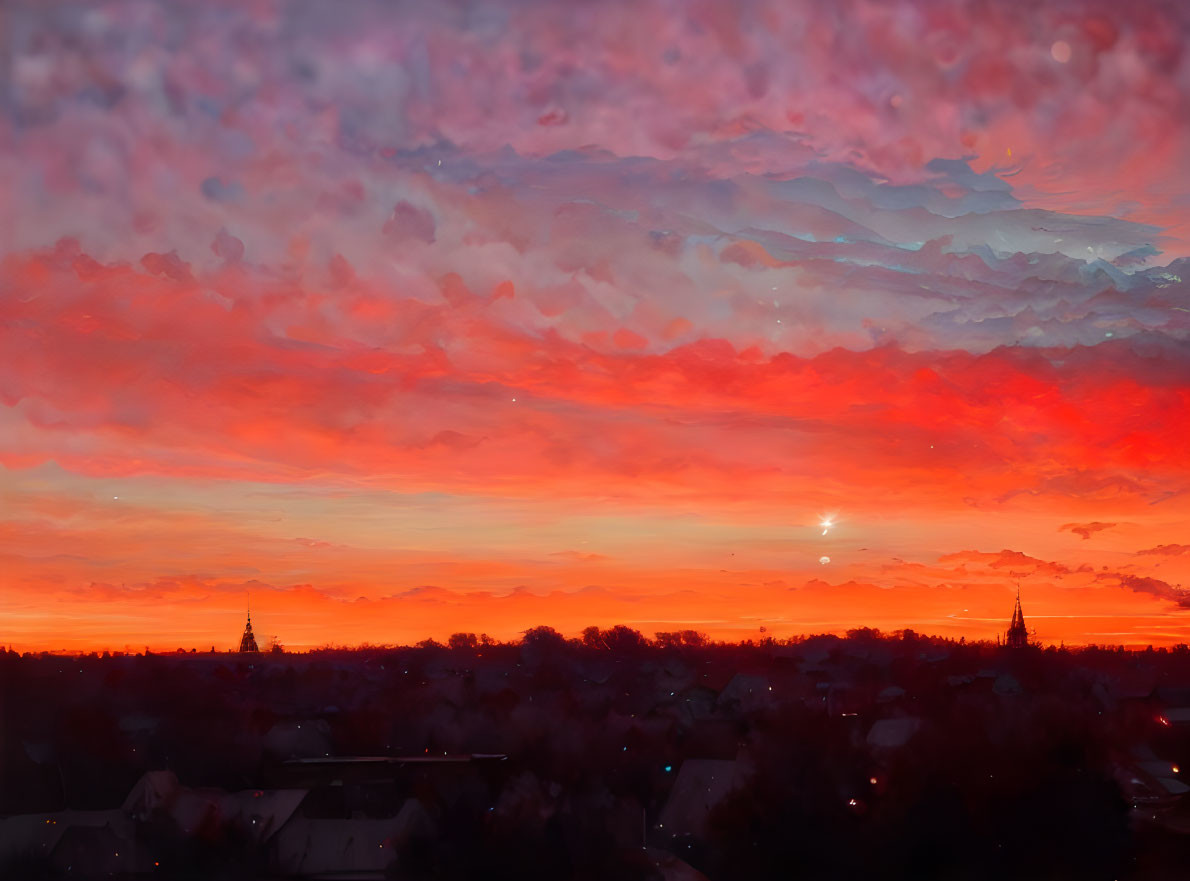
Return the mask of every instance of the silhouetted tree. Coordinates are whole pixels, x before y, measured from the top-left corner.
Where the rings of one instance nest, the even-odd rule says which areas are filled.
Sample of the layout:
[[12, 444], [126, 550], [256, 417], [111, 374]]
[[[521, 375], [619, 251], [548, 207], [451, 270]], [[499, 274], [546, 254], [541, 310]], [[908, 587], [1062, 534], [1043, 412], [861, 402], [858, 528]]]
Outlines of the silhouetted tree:
[[582, 643], [585, 647], [595, 649], [606, 649], [608, 646], [604, 638], [604, 632], [600, 630], [597, 626], [589, 626], [582, 631], [581, 638]]
[[616, 625], [611, 628], [601, 632], [601, 637], [605, 646], [614, 651], [624, 653], [637, 651], [649, 645], [649, 641], [638, 631], [623, 625]]
[[474, 633], [469, 633], [459, 632], [451, 635], [448, 639], [448, 645], [452, 650], [461, 651], [472, 651], [476, 649], [479, 643], [478, 638]]
[[706, 646], [708, 642], [706, 635], [694, 630], [683, 630], [668, 632], [655, 632], [655, 640], [658, 646], [669, 648], [694, 648]]

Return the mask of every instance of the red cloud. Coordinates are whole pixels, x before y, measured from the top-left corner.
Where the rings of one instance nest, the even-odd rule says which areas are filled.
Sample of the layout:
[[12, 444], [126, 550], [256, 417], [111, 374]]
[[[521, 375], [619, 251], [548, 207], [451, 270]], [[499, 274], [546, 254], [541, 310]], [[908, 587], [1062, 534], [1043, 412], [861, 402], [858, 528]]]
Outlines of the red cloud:
[[1143, 555], [1157, 555], [1176, 556], [1190, 552], [1190, 545], [1184, 544], [1163, 544], [1155, 547], [1139, 551], [1138, 554]]
[[1063, 524], [1058, 531], [1068, 531], [1081, 536], [1084, 540], [1089, 539], [1091, 535], [1097, 532], [1115, 527], [1117, 523], [1107, 523], [1095, 521], [1088, 523], [1071, 523]]
[[[1065, 564], [1038, 559], [1018, 551], [1005, 549], [996, 553], [965, 551], [946, 555], [938, 559], [943, 563], [981, 563], [993, 569], [1021, 570], [1019, 574], [1045, 574], [1055, 576], [1061, 576], [1075, 571]], [[1009, 577], [1015, 577], [1010, 570]]]
[[267, 480], [360, 476], [390, 485], [486, 488], [513, 485], [530, 492], [588, 492], [595, 486], [633, 494], [645, 488], [726, 498], [745, 493], [776, 498], [824, 475], [840, 485], [876, 484], [903, 498], [1089, 495], [1087, 481], [1145, 500], [1189, 484], [1183, 438], [1190, 435], [1190, 388], [1174, 355], [1141, 358], [1124, 345], [1058, 350], [999, 349], [982, 355], [879, 348], [856, 352], [838, 349], [813, 357], [740, 351], [724, 341], [706, 340], [651, 354], [624, 348], [604, 352], [546, 333], [512, 329], [499, 310], [518, 307], [515, 300], [475, 298], [454, 279], [438, 304], [386, 294], [356, 279], [338, 290], [277, 284], [234, 267], [198, 279], [173, 255], [147, 260], [159, 273], [102, 263], [66, 252], [5, 262], [0, 282], [21, 294], [0, 301], [1, 398], [26, 428], [0, 442], [0, 460], [17, 466], [53, 458], [86, 473], [224, 474]]

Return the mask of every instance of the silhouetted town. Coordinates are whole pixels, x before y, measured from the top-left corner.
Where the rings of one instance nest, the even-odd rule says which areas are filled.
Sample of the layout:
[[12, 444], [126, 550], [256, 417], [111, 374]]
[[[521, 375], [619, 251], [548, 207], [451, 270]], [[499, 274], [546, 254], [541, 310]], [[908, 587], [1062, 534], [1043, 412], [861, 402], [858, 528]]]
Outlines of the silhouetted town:
[[1018, 598], [1010, 627], [1000, 643], [971, 643], [862, 629], [839, 635], [718, 645], [693, 630], [644, 636], [629, 627], [588, 628], [575, 640], [538, 626], [510, 644], [467, 633], [416, 646], [259, 652], [249, 620], [237, 652], [89, 655], [1, 654], [3, 721], [0, 791], [0, 878], [621, 879], [1182, 879], [1190, 860], [1190, 807], [1181, 768], [1190, 766], [1190, 649], [1067, 648], [1031, 646]]

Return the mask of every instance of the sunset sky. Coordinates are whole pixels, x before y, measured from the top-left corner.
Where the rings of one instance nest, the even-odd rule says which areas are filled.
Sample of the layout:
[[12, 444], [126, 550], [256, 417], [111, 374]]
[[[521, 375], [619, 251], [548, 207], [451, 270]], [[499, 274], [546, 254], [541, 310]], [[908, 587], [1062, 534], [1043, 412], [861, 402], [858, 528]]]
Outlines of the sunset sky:
[[256, 631], [290, 646], [410, 642], [467, 630], [507, 638], [540, 623], [573, 635], [589, 623], [751, 638], [874, 627], [989, 639], [1006, 628], [1019, 581], [1027, 621], [1043, 643], [1190, 643], [1190, 4], [1178, 2], [508, 2], [504, 3], [24, 2], [0, 7], [0, 641], [19, 650], [230, 648], [238, 642], [249, 592]]

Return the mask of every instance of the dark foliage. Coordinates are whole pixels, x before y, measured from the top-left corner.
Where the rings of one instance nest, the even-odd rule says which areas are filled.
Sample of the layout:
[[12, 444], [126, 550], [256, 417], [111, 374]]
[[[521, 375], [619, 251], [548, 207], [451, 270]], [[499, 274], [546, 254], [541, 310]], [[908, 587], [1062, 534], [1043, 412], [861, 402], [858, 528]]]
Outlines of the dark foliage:
[[[393, 816], [413, 798], [430, 822], [396, 843], [386, 873], [396, 879], [656, 878], [671, 853], [711, 879], [1141, 879], [1175, 878], [1190, 855], [1178, 798], [1147, 802], [1119, 781], [1145, 774], [1141, 765], [1190, 763], [1190, 735], [1160, 715], [1190, 696], [1190, 653], [1003, 649], [865, 629], [838, 636], [745, 645], [713, 644], [694, 630], [645, 636], [620, 626], [586, 629], [577, 640], [538, 626], [513, 645], [468, 633], [414, 647], [245, 656], [212, 653], [106, 657], [0, 656], [5, 698], [0, 758], [0, 811], [9, 814], [118, 807], [144, 771], [170, 768], [186, 788], [308, 788], [302, 816], [353, 819]], [[139, 846], [154, 857], [161, 878], [271, 878], [271, 852], [225, 823], [188, 836], [160, 815], [138, 825]], [[664, 829], [660, 822], [686, 761], [719, 760], [739, 775], [694, 828]], [[419, 757], [422, 763], [392, 764], [376, 779], [352, 778], [292, 760], [353, 756]], [[63, 870], [52, 859], [12, 856], [3, 877], [57, 878]], [[481, 758], [435, 764], [428, 759], [477, 755]], [[887, 741], [881, 722], [903, 732]]]

